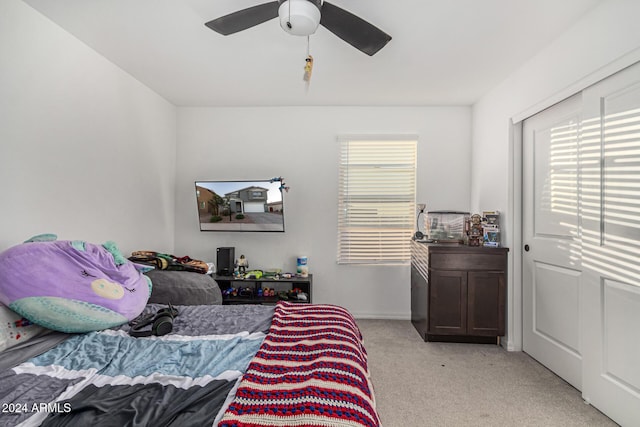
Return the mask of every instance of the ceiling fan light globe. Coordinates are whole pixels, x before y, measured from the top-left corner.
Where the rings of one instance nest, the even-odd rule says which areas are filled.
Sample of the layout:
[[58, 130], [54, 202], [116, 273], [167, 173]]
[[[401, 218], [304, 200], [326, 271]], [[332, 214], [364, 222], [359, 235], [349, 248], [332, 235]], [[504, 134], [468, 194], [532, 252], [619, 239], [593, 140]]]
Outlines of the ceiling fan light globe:
[[313, 3], [307, 0], [287, 0], [280, 5], [278, 13], [281, 27], [288, 33], [293, 35], [306, 36], [314, 34], [320, 22], [321, 16], [319, 8]]

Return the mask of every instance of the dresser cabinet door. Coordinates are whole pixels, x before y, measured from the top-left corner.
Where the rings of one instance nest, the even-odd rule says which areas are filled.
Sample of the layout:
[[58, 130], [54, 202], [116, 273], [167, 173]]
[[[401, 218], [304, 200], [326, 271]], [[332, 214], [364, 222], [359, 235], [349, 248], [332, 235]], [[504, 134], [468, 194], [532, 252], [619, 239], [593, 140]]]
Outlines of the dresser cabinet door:
[[437, 335], [467, 335], [467, 271], [449, 271], [431, 270], [429, 293], [429, 329], [427, 333]]
[[500, 336], [504, 335], [504, 320], [505, 296], [504, 292], [505, 286], [503, 272], [478, 271], [470, 271], [468, 274], [468, 286], [467, 290], [468, 304], [467, 334], [477, 336]]

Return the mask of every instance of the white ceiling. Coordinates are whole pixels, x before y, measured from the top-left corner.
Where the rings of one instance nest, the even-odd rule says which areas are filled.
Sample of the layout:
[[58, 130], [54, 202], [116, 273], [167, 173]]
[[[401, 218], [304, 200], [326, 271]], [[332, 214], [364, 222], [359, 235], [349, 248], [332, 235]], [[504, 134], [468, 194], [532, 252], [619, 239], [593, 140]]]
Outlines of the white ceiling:
[[310, 52], [314, 59], [313, 75], [308, 90], [302, 80], [307, 52], [307, 38], [288, 35], [280, 27], [277, 19], [229, 36], [223, 36], [205, 27], [204, 22], [244, 8], [267, 2], [261, 0], [24, 0], [29, 4], [140, 81], [176, 105], [189, 106], [371, 105], [470, 105], [547, 45], [582, 16], [604, 0], [332, 0], [333, 4], [354, 13], [392, 36], [392, 41], [372, 58], [355, 49], [321, 26], [310, 38]]

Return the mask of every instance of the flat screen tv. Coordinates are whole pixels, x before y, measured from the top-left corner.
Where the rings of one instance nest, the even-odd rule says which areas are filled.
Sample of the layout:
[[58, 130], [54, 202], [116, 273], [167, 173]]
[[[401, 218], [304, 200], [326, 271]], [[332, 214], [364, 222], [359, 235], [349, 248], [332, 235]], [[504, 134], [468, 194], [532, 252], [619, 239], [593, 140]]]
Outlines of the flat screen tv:
[[282, 184], [280, 180], [258, 180], [254, 181], [195, 181], [195, 189], [200, 231], [242, 231], [265, 232], [284, 232], [284, 210]]

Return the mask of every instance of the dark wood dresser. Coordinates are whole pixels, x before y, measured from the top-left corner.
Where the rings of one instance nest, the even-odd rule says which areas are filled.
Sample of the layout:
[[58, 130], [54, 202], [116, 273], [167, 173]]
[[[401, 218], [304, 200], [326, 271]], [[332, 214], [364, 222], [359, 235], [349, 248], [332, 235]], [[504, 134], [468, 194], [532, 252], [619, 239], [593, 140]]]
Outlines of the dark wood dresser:
[[443, 341], [497, 343], [505, 333], [506, 279], [508, 248], [473, 247], [462, 245], [423, 243], [413, 240], [412, 245], [411, 278], [411, 319], [414, 326], [425, 341]]

